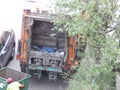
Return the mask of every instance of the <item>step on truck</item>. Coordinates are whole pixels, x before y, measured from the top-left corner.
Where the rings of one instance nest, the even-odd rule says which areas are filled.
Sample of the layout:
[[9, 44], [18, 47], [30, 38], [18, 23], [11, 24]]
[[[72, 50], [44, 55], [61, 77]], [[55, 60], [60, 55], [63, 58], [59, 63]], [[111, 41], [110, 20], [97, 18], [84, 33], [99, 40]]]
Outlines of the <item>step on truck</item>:
[[43, 70], [44, 71], [48, 73], [48, 76], [49, 80], [56, 80], [58, 74], [64, 71], [68, 71], [74, 64], [75, 53], [75, 49], [76, 43], [75, 44], [74, 39], [72, 36], [68, 36], [68, 33], [63, 30], [63, 32], [61, 32], [57, 30], [53, 30], [54, 26], [54, 19], [57, 18], [57, 15], [44, 12], [38, 13], [34, 13], [29, 10], [25, 9], [23, 15], [22, 22], [21, 37], [19, 41], [18, 48], [18, 52], [17, 57], [20, 61], [20, 65], [21, 69], [22, 72], [26, 72], [39, 78], [40, 79], [42, 75]]

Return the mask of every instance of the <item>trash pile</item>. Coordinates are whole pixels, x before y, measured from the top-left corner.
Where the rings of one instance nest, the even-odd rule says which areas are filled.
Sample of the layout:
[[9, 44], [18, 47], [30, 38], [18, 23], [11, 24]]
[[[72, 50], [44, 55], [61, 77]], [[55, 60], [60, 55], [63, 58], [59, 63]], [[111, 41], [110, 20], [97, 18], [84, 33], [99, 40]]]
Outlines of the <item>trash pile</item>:
[[47, 47], [40, 47], [34, 46], [33, 45], [32, 50], [37, 51], [41, 53], [43, 53], [47, 55], [53, 56], [62, 57], [63, 58], [65, 56], [64, 49], [60, 49], [56, 50], [55, 48]]

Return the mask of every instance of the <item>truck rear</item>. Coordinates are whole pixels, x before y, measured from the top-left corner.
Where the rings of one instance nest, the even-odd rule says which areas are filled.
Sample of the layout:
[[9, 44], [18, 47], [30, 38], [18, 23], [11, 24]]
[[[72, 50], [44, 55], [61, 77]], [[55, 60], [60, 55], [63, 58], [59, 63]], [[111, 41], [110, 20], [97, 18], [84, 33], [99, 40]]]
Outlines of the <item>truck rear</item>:
[[68, 36], [67, 32], [64, 30], [61, 32], [57, 30], [53, 30], [54, 26], [54, 20], [59, 17], [58, 16], [53, 14], [45, 13], [33, 13], [28, 10], [24, 10], [23, 18], [22, 23], [21, 38], [19, 42], [19, 46], [18, 51], [19, 51], [18, 58], [20, 61], [21, 71], [26, 72], [39, 78], [40, 80], [43, 71], [49, 72], [48, 73], [49, 80], [56, 80], [57, 78], [57, 74], [61, 73], [61, 72], [69, 70], [74, 64], [75, 52], [75, 43], [72, 36]]

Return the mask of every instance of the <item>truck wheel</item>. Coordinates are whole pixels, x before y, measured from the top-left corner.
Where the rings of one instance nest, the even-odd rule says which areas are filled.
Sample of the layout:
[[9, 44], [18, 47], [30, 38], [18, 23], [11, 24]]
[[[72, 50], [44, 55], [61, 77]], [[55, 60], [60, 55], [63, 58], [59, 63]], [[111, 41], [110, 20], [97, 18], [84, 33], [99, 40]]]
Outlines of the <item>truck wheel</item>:
[[21, 73], [22, 72], [26, 73], [26, 65], [20, 64], [21, 69]]

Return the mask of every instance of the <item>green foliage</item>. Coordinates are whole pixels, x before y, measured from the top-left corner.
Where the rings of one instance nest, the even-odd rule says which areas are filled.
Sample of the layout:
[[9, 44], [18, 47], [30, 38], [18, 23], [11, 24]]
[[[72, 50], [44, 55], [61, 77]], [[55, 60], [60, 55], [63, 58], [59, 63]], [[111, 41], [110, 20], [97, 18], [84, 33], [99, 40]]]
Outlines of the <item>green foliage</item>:
[[[119, 0], [56, 0], [57, 2], [56, 8], [56, 12], [62, 16], [63, 17], [67, 15], [68, 18], [61, 19], [56, 22], [57, 27], [59, 27], [61, 31], [64, 28], [69, 34], [74, 36], [79, 34], [84, 38], [82, 42], [85, 42], [86, 46], [85, 52], [83, 53], [84, 57], [81, 63], [77, 73], [72, 77], [74, 78], [70, 80], [70, 84], [67, 90], [115, 90], [115, 72], [112, 71], [119, 67], [120, 67], [120, 65], [116, 65], [116, 61], [120, 58], [120, 15], [116, 15], [119, 10], [119, 5], [117, 4]], [[64, 27], [60, 28], [61, 24]]]
[[[104, 67], [102, 64], [98, 66], [94, 64], [96, 63], [92, 60], [87, 60], [89, 59], [85, 60], [81, 63], [80, 69], [79, 67], [78, 71], [79, 72], [75, 74], [77, 75], [74, 75], [73, 79], [71, 79], [69, 87], [68, 86], [67, 90], [113, 90], [115, 89], [111, 89], [112, 83], [113, 85], [112, 81], [114, 79], [112, 74], [111, 76], [111, 71], [108, 67], [107, 69], [105, 64]], [[109, 85], [108, 83], [109, 81]]]

